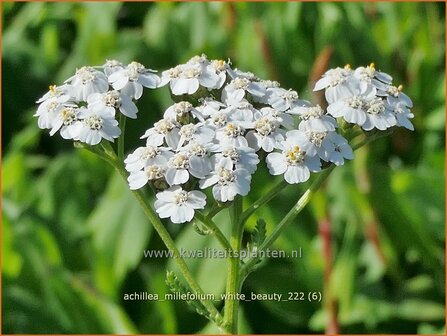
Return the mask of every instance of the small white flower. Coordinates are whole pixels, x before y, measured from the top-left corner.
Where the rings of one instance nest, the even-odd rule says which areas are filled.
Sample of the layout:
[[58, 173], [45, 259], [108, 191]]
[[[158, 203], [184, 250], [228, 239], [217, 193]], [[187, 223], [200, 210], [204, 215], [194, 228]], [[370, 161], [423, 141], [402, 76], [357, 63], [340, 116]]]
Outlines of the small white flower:
[[212, 60], [210, 65], [207, 66], [214, 70], [219, 78], [219, 79], [215, 84], [213, 88], [216, 89], [220, 89], [224, 84], [227, 78], [227, 71], [230, 67], [229, 63], [223, 60]]
[[179, 133], [179, 124], [175, 122], [168, 119], [162, 119], [155, 123], [153, 127], [147, 130], [144, 135], [140, 137], [142, 139], [147, 138], [147, 146], [155, 146], [157, 147], [163, 145], [164, 141], [166, 141], [166, 144], [171, 148], [176, 149], [180, 138]]
[[205, 149], [202, 147], [199, 149], [190, 147], [189, 150], [183, 150], [180, 152], [175, 154], [169, 159], [165, 176], [166, 182], [170, 185], [178, 185], [186, 183], [189, 179], [190, 175], [200, 179], [203, 178], [211, 172], [211, 163], [206, 154], [200, 155], [199, 151]]
[[368, 131], [374, 128], [381, 130], [385, 130], [396, 125], [396, 119], [394, 115], [390, 110], [386, 103], [382, 98], [377, 97], [367, 102], [366, 109], [366, 120], [362, 127], [363, 129]]
[[259, 80], [257, 82], [265, 93], [266, 94], [262, 97], [258, 98], [254, 101], [265, 104], [269, 104], [268, 99], [273, 94], [268, 92], [274, 88], [278, 88], [280, 87], [280, 83], [276, 81], [268, 80]]
[[178, 185], [186, 183], [189, 179], [189, 171], [188, 173], [189, 165], [189, 158], [186, 152], [181, 152], [173, 155], [169, 160], [167, 165], [167, 169], [165, 175], [166, 182], [170, 185]]
[[237, 147], [247, 147], [248, 145], [247, 139], [245, 137], [245, 129], [236, 122], [228, 122], [227, 124], [216, 131], [216, 140], [222, 145], [229, 145]]
[[231, 79], [240, 78], [245, 78], [249, 80], [250, 81], [254, 81], [258, 82], [261, 80], [256, 75], [251, 72], [246, 71], [242, 71], [236, 68], [234, 69], [229, 68], [227, 71], [231, 78]]
[[211, 128], [200, 123], [194, 124], [190, 123], [181, 127], [179, 133], [178, 133], [180, 137], [177, 148], [182, 147], [186, 143], [193, 141], [201, 144], [205, 144], [211, 142], [215, 135], [215, 131]]
[[402, 126], [410, 130], [414, 130], [414, 126], [413, 125], [409, 119], [415, 118], [414, 117], [414, 115], [410, 110], [405, 103], [403, 103], [400, 99], [392, 97], [387, 97], [387, 101], [390, 109], [394, 115], [396, 119], [396, 122], [397, 126]]
[[115, 114], [115, 110], [119, 110], [122, 114], [132, 119], [136, 119], [138, 110], [136, 106], [130, 97], [115, 90], [104, 93], [95, 93], [90, 95], [87, 99], [88, 107], [95, 111], [102, 110], [106, 110], [108, 113]]
[[247, 195], [250, 189], [251, 175], [247, 170], [242, 168], [228, 169], [222, 166], [217, 166], [214, 172], [211, 173], [207, 178], [200, 180], [199, 184], [201, 189], [214, 185], [212, 192], [215, 199], [222, 202], [232, 201], [237, 194], [243, 196]]
[[143, 90], [143, 86], [145, 87], [154, 89], [158, 86], [160, 82], [160, 78], [155, 74], [154, 75], [154, 70], [147, 69], [141, 64], [137, 62], [133, 61], [126, 68], [120, 69], [114, 72], [109, 76], [108, 80], [112, 85], [115, 90], [119, 90], [123, 93], [135, 99], [139, 99], [142, 95]]
[[346, 121], [350, 123], [354, 123], [360, 126], [364, 124], [367, 118], [366, 108], [367, 109], [368, 102], [375, 98], [376, 90], [373, 86], [368, 86], [368, 91], [363, 91], [359, 84], [356, 86], [351, 88], [350, 90], [343, 93], [343, 98], [330, 104], [327, 109], [328, 113], [335, 117], [343, 117]]
[[324, 110], [318, 105], [314, 106], [307, 106], [297, 107], [293, 109], [294, 113], [298, 114], [301, 120], [299, 125], [299, 129], [304, 131], [308, 130], [327, 131], [334, 131], [337, 126], [336, 120], [331, 116], [326, 114]]
[[193, 106], [190, 102], [183, 101], [174, 104], [165, 110], [164, 116], [165, 119], [169, 119], [179, 121], [186, 117], [190, 114], [201, 121], [204, 121], [204, 118], [200, 112], [195, 108]]
[[324, 145], [325, 152], [322, 158], [326, 161], [332, 162], [338, 166], [343, 165], [345, 159], [352, 160], [354, 157], [353, 151], [348, 142], [344, 137], [335, 132], [328, 132], [328, 133], [325, 139], [325, 144], [330, 143], [332, 146]]
[[204, 178], [211, 172], [212, 168], [211, 160], [208, 155], [208, 145], [206, 144], [195, 141], [192, 141], [186, 146], [182, 149], [188, 154], [189, 166], [188, 170], [195, 178]]
[[226, 112], [221, 111], [216, 113], [207, 119], [205, 120], [205, 124], [211, 127], [216, 130], [221, 128], [225, 126], [228, 122], [228, 116]]
[[255, 97], [259, 97], [260, 98], [264, 96], [266, 92], [263, 86], [257, 82], [252, 82], [249, 78], [245, 77], [236, 77], [228, 84], [224, 88], [222, 92], [222, 100], [225, 104], [229, 106], [236, 105], [240, 102], [246, 97], [246, 93], [248, 93]]
[[389, 98], [393, 98], [397, 100], [401, 103], [410, 108], [413, 107], [413, 103], [409, 96], [402, 92], [402, 87], [401, 85], [397, 87], [396, 86], [388, 85], [385, 90], [382, 90], [378, 91], [377, 95], [380, 96]]
[[194, 216], [194, 210], [204, 208], [206, 204], [206, 198], [205, 194], [199, 191], [184, 191], [180, 186], [175, 186], [156, 194], [157, 199], [155, 202], [155, 208], [160, 218], [167, 218], [169, 217], [172, 222], [177, 224], [191, 221]]
[[283, 119], [277, 114], [276, 110], [266, 107], [268, 108], [263, 108], [254, 115], [256, 115], [256, 119], [254, 123], [254, 130], [248, 132], [246, 137], [248, 142], [249, 146], [257, 150], [261, 148], [266, 152], [270, 152], [277, 147], [278, 143], [284, 140], [284, 130], [280, 129], [280, 126], [283, 121]]
[[38, 100], [35, 102], [39, 104], [44, 102], [49, 99], [53, 99], [53, 101], [57, 101], [61, 103], [66, 103], [73, 99], [70, 95], [71, 86], [66, 84], [65, 84], [61, 86], [51, 85], [49, 87], [49, 91], [43, 96]]
[[60, 102], [57, 97], [51, 97], [42, 102], [39, 106], [34, 116], [38, 116], [38, 127], [42, 129], [51, 129], [53, 126], [53, 122], [56, 117], [61, 110], [63, 110], [67, 106], [77, 107], [73, 104], [68, 105]]
[[308, 131], [294, 130], [287, 132], [287, 138], [293, 138], [295, 142], [299, 144], [300, 150], [304, 153], [309, 156], [313, 156], [318, 155], [322, 158], [324, 158], [324, 154], [325, 148], [329, 145], [326, 140], [328, 132], [326, 131], [306, 130]]
[[109, 76], [116, 71], [124, 69], [124, 64], [116, 60], [106, 60], [106, 62], [103, 66], [103, 70], [107, 77], [108, 76]]
[[354, 76], [359, 79], [359, 80], [368, 84], [372, 84], [377, 90], [381, 90], [386, 89], [387, 86], [392, 83], [392, 77], [386, 73], [376, 70], [373, 62], [369, 66], [365, 67], [358, 67], [354, 72]]
[[308, 180], [310, 176], [310, 171], [317, 172], [321, 170], [320, 159], [315, 156], [310, 156], [301, 148], [307, 144], [305, 140], [293, 133], [287, 132], [286, 136], [286, 140], [282, 142], [282, 153], [275, 152], [268, 154], [266, 161], [270, 174], [275, 175], [279, 175], [284, 174], [284, 179], [290, 184], [300, 183]]
[[140, 170], [147, 166], [154, 165], [152, 164], [162, 165], [163, 163], [167, 163], [167, 161], [173, 154], [169, 149], [162, 147], [157, 147], [148, 145], [150, 146], [141, 147], [137, 148], [134, 152], [128, 155], [124, 161], [126, 165], [125, 168], [127, 171], [131, 172]]
[[212, 116], [219, 112], [222, 109], [226, 107], [226, 105], [221, 102], [214, 99], [210, 97], [205, 98], [201, 99], [201, 105], [196, 108], [201, 114], [202, 116], [207, 117]]
[[308, 155], [311, 156], [317, 155], [322, 159], [326, 161], [335, 163], [336, 165], [340, 165], [344, 163], [344, 158], [349, 159], [353, 159], [353, 152], [346, 139], [340, 135], [333, 131], [325, 131], [307, 130], [305, 131], [295, 130], [287, 133], [288, 137], [292, 137], [301, 144], [300, 149]]
[[228, 117], [228, 121], [234, 122], [241, 126], [245, 128], [251, 128], [254, 120], [254, 114], [257, 110], [247, 100], [243, 99], [242, 100], [228, 107], [224, 110], [222, 112], [226, 113]]
[[293, 128], [294, 124], [294, 121], [292, 117], [289, 113], [289, 111], [285, 112], [280, 111], [276, 109], [269, 107], [264, 107], [259, 110], [259, 112], [257, 109], [254, 115], [255, 119], [256, 120], [264, 116], [268, 116], [268, 117], [273, 119], [280, 123], [280, 125], [286, 129], [288, 129]]
[[251, 175], [257, 170], [257, 165], [260, 161], [258, 156], [253, 148], [249, 147], [243, 147], [225, 146], [227, 147], [220, 148], [218, 153], [213, 156], [214, 167], [218, 167], [220, 166], [230, 170], [241, 168], [246, 169]]
[[[348, 64], [343, 68], [337, 68], [326, 71], [322, 78], [317, 81], [313, 90], [313, 91], [317, 91], [325, 89], [325, 95], [326, 99], [330, 104], [338, 100], [345, 95], [351, 85], [358, 86], [362, 83], [358, 79], [353, 76], [353, 71]], [[364, 89], [363, 85], [361, 89]]]
[[77, 132], [78, 140], [91, 145], [96, 145], [104, 138], [109, 141], [113, 142], [114, 138], [118, 138], [122, 132], [118, 126], [118, 122], [115, 120], [114, 115], [108, 113], [103, 110], [99, 111], [95, 111], [83, 107], [79, 109], [79, 118], [81, 122], [77, 124]]
[[163, 178], [166, 168], [166, 162], [161, 162], [158, 164], [151, 164], [144, 167], [143, 170], [132, 171], [127, 179], [131, 190], [136, 190], [141, 188], [147, 184], [150, 181], [158, 180]]
[[282, 112], [293, 109], [295, 107], [300, 104], [299, 96], [297, 92], [292, 90], [287, 90], [283, 88], [279, 87], [268, 88], [265, 98], [268, 104], [269, 104], [275, 109]]
[[58, 112], [56, 116], [53, 120], [52, 127], [50, 134], [52, 137], [55, 133], [60, 130], [61, 138], [68, 139], [77, 139], [79, 130], [79, 124], [80, 122], [78, 118], [79, 113], [79, 109], [76, 107], [64, 107]]
[[97, 70], [92, 67], [84, 66], [77, 70], [76, 71], [75, 75], [66, 80], [65, 83], [70, 83], [71, 87], [70, 94], [78, 101], [86, 101], [89, 95], [93, 93], [103, 93], [108, 91], [109, 87], [106, 75], [104, 73]]
[[163, 72], [162, 74], [160, 86], [164, 86], [169, 82], [171, 91], [174, 95], [193, 94], [202, 86], [209, 89], [219, 88], [224, 82], [226, 77], [224, 71], [222, 75], [218, 74], [216, 68], [207, 59], [205, 55], [194, 57], [185, 64], [179, 65]]

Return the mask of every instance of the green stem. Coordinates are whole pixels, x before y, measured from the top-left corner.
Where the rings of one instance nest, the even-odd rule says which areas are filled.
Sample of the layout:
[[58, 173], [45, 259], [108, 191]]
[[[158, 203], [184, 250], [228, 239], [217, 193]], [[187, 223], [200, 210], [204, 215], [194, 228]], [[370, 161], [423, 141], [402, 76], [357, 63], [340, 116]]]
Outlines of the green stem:
[[[156, 213], [147, 202], [141, 190], [133, 190], [132, 192], [142, 208], [146, 216], [153, 225], [155, 229], [166, 246], [172, 254], [174, 260], [187, 283], [191, 289], [201, 297], [205, 297], [203, 290], [201, 288], [192, 275], [185, 261], [182, 257], [169, 233], [164, 226]], [[126, 182], [128, 174], [124, 167], [122, 160], [119, 160], [109, 143], [103, 141], [101, 144], [104, 151], [102, 153], [87, 147], [83, 147], [98, 155], [107, 161], [115, 168]], [[221, 322], [222, 318], [219, 312], [214, 305], [212, 301], [205, 299], [200, 300], [208, 311], [212, 320]]]
[[234, 254], [231, 255], [229, 259], [227, 279], [226, 292], [227, 297], [225, 301], [224, 314], [224, 326], [227, 332], [233, 334], [237, 334], [238, 328], [238, 316], [239, 300], [238, 296], [239, 292], [239, 268], [240, 264], [239, 255], [241, 244], [243, 229], [243, 222], [241, 222], [242, 204], [242, 200], [240, 196], [237, 196], [233, 202], [231, 215], [232, 227], [232, 231], [230, 241]]
[[212, 234], [214, 234], [223, 247], [226, 249], [226, 253], [230, 252], [231, 254], [232, 248], [230, 244], [230, 243], [222, 232], [215, 223], [210, 217], [206, 216], [201, 213], [197, 211], [195, 214], [195, 218], [199, 220], [201, 222], [210, 230]]
[[[170, 235], [152, 208], [147, 203], [140, 190], [132, 191], [148, 218], [152, 223], [155, 229], [166, 246], [173, 254], [173, 258], [191, 289], [196, 293], [203, 297], [204, 292], [193, 277], [185, 261], [182, 257]], [[216, 320], [220, 315], [211, 300], [201, 300], [202, 304], [205, 306], [213, 320]]]
[[119, 119], [119, 124], [122, 131], [122, 134], [119, 136], [118, 141], [118, 151], [117, 149], [118, 154], [118, 158], [122, 160], [124, 159], [124, 154], [125, 132], [126, 122], [126, 118], [124, 115], [120, 114]]
[[[332, 165], [325, 170], [324, 170], [300, 198], [295, 205], [286, 215], [281, 221], [275, 228], [271, 234], [261, 245], [258, 249], [258, 251], [264, 251], [272, 245], [282, 232], [296, 217], [304, 208], [307, 204], [315, 192], [322, 184], [327, 178], [335, 167], [336, 166]], [[260, 257], [256, 257], [248, 260], [242, 268], [241, 270], [242, 278], [243, 279], [251, 272], [256, 264], [260, 261]], [[259, 255], [263, 255], [260, 252]]]
[[210, 218], [214, 218], [217, 214], [229, 206], [225, 204], [218, 205], [214, 205], [210, 211], [208, 212], [207, 217]]
[[253, 203], [247, 210], [242, 213], [241, 217], [241, 221], [244, 223], [257, 209], [261, 207], [272, 199], [289, 185], [285, 180], [281, 180], [280, 182], [275, 185], [272, 189], [263, 196]]

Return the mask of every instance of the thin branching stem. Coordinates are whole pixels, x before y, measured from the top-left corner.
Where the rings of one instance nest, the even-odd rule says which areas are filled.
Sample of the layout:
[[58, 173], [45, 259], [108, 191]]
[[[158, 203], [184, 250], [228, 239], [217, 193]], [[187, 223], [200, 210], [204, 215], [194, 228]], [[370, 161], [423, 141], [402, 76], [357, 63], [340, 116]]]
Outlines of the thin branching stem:
[[236, 196], [231, 207], [231, 213], [232, 231], [230, 241], [233, 250], [237, 254], [231, 254], [228, 260], [228, 267], [226, 291], [227, 297], [225, 301], [224, 314], [224, 327], [226, 331], [232, 334], [237, 334], [238, 330], [238, 320], [239, 300], [238, 296], [240, 288], [240, 271], [239, 273], [240, 265], [239, 253], [241, 246], [243, 227], [243, 222], [242, 224], [240, 218], [242, 211], [242, 200], [240, 196]]
[[274, 186], [270, 191], [253, 203], [247, 210], [242, 213], [241, 217], [241, 221], [244, 222], [259, 208], [261, 207], [267, 203], [283, 190], [288, 186], [288, 183], [284, 180], [282, 180]]
[[[141, 190], [133, 190], [132, 193], [142, 208], [146, 216], [152, 224], [167, 248], [172, 252], [173, 259], [192, 291], [198, 294], [199, 297], [205, 297], [203, 290], [194, 278], [185, 261], [176, 246], [174, 241], [154, 210], [147, 202], [146, 198]], [[108, 142], [101, 142], [101, 147], [104, 151], [93, 150], [89, 147], [83, 147], [100, 156], [113, 166], [124, 180], [127, 180], [127, 173], [121, 160], [119, 160], [112, 148]], [[222, 317], [212, 301], [207, 299], [200, 299], [205, 308], [207, 309], [212, 320], [217, 321], [221, 321]]]
[[231, 247], [230, 243], [222, 232], [215, 223], [210, 217], [206, 216], [201, 213], [197, 211], [195, 215], [195, 218], [205, 225], [211, 232], [211, 234], [215, 235], [218, 240], [222, 246], [223, 247], [228, 251], [225, 252], [232, 251], [232, 247]]
[[118, 151], [117, 149], [119, 159], [122, 160], [124, 159], [124, 152], [125, 136], [126, 122], [126, 118], [124, 115], [120, 114], [119, 119], [119, 125], [121, 126], [121, 130], [122, 132], [119, 138], [118, 139]]

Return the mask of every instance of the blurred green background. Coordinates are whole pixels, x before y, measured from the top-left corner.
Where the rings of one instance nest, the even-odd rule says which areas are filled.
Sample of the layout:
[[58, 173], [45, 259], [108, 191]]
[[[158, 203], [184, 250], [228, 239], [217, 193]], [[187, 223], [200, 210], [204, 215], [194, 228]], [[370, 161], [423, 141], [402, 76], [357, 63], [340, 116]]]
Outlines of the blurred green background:
[[[415, 132], [402, 129], [357, 152], [355, 161], [336, 169], [325, 188], [299, 218], [275, 244], [274, 248], [288, 250], [302, 248], [303, 259], [272, 259], [248, 278], [242, 289], [243, 293], [283, 293], [299, 291], [323, 291], [324, 302], [243, 302], [241, 306], [241, 333], [321, 333], [332, 328], [342, 333], [444, 333], [445, 271], [445, 200], [444, 196], [445, 128], [445, 3], [42, 3], [14, 3], [2, 2], [2, 79], [2, 333], [183, 333], [216, 332], [205, 319], [191, 311], [183, 301], [124, 301], [123, 293], [144, 292], [165, 294], [165, 269], [173, 261], [143, 259], [143, 249], [164, 248], [125, 185], [104, 162], [87, 152], [73, 149], [71, 143], [39, 129], [33, 114], [36, 109], [35, 101], [53, 84], [59, 84], [82, 65], [99, 65], [112, 58], [127, 62], [136, 60], [151, 68], [163, 70], [185, 61], [193, 55], [205, 53], [211, 58], [231, 59], [235, 66], [299, 91], [301, 97], [311, 98], [309, 74], [349, 63], [354, 67], [375, 62], [376, 67], [390, 73], [414, 101]], [[139, 103], [139, 119], [128, 121], [127, 153], [140, 144], [139, 137], [161, 114], [170, 103], [168, 91], [146, 91]], [[206, 292], [220, 294], [224, 290], [225, 274], [224, 260], [187, 260]], [[256, 218], [266, 218], [268, 232], [282, 217], [307, 185], [290, 187], [248, 224], [247, 232], [253, 229]], [[190, 225], [167, 225], [180, 247], [195, 248], [216, 246], [208, 237], [199, 236]], [[253, 181], [250, 199], [255, 199], [269, 188], [270, 179], [262, 165]], [[227, 231], [224, 213], [217, 221]]]

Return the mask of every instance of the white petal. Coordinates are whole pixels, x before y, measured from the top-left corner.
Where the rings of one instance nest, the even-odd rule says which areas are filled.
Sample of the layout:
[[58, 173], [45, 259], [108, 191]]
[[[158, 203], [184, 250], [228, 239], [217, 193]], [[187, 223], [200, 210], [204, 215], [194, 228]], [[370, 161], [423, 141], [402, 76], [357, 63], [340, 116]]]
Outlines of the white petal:
[[258, 134], [254, 131], [249, 131], [246, 136], [247, 141], [249, 146], [250, 147], [256, 150], [256, 151], [260, 149], [260, 143]]
[[157, 200], [156, 200], [154, 205], [156, 209], [156, 211], [159, 215], [160, 218], [166, 218], [171, 217], [173, 213], [177, 210], [176, 207], [176, 205], [172, 203], [167, 203], [163, 201]]
[[214, 88], [217, 84], [220, 78], [219, 77], [217, 74], [210, 71], [203, 71], [200, 76], [199, 79], [200, 84], [208, 88]]
[[191, 174], [192, 175], [200, 179], [205, 178], [205, 176], [209, 174], [211, 170], [210, 161], [206, 158], [201, 158], [196, 156], [192, 156], [189, 160], [189, 170]]
[[127, 180], [128, 180], [129, 184], [131, 190], [135, 190], [140, 188], [144, 186], [148, 181], [148, 176], [146, 172], [142, 171], [138, 171], [130, 174]]
[[266, 160], [267, 166], [271, 175], [279, 175], [284, 173], [287, 169], [287, 164], [285, 163], [283, 155], [280, 153], [271, 153], [267, 155]]
[[336, 101], [338, 102], [331, 103], [327, 108], [328, 113], [335, 117], [340, 117], [344, 115], [343, 111], [346, 107], [345, 103], [342, 101]]
[[171, 216], [171, 221], [176, 224], [180, 224], [182, 223], [191, 221], [194, 215], [194, 211], [193, 209], [188, 207], [188, 206], [184, 204], [179, 206], [178, 206]]
[[328, 77], [324, 77], [320, 79], [315, 83], [315, 85], [313, 91], [318, 91], [323, 89], [329, 86], [330, 84], [330, 78]]
[[60, 118], [55, 118], [54, 123], [53, 121], [53, 126], [50, 132], [50, 136], [52, 136], [61, 128], [63, 124], [63, 120]]
[[121, 95], [121, 101], [120, 112], [124, 114], [126, 116], [133, 119], [136, 119], [138, 110], [135, 104], [133, 103], [131, 98], [125, 95]]
[[287, 170], [284, 175], [285, 180], [290, 184], [294, 184], [307, 181], [309, 179], [310, 175], [309, 169], [306, 166], [300, 165], [296, 166], [289, 166]]
[[206, 197], [204, 193], [196, 190], [192, 190], [194, 191], [189, 192], [187, 204], [194, 209], [202, 209], [205, 207], [206, 203]]
[[270, 152], [274, 149], [276, 145], [276, 141], [272, 138], [269, 136], [265, 136], [262, 142], [262, 148], [264, 151], [269, 153]]
[[[120, 90], [124, 88], [127, 84], [129, 82], [129, 78], [126, 76], [124, 76], [118, 72], [115, 72], [109, 77], [109, 81], [113, 82], [112, 83], [112, 87], [116, 90]], [[113, 81], [112, 79], [113, 77]]]
[[160, 78], [156, 75], [151, 73], [147, 73], [145, 74], [141, 74], [138, 79], [138, 82], [142, 84], [144, 87], [151, 88], [151, 89], [155, 88], [159, 85], [160, 81]]
[[169, 147], [173, 149], [177, 149], [180, 140], [179, 129], [177, 128], [175, 128], [166, 135], [166, 142]]
[[347, 107], [345, 110], [344, 116], [343, 116], [345, 120], [351, 123], [354, 123], [360, 126], [364, 124], [367, 118], [366, 113], [362, 110], [352, 109], [354, 108]]
[[317, 172], [321, 171], [321, 163], [319, 157], [315, 156], [307, 156], [305, 160], [305, 163], [309, 169], [313, 172]]
[[167, 202], [174, 202], [176, 193], [177, 193], [183, 189], [179, 186], [173, 186], [167, 190], [160, 192], [156, 194], [157, 199]]
[[132, 82], [134, 89], [134, 93], [133, 97], [137, 100], [141, 98], [143, 91], [143, 87], [140, 83], [136, 82]]
[[219, 179], [217, 175], [215, 174], [212, 175], [206, 178], [199, 181], [199, 185], [201, 189], [204, 189], [208, 187], [217, 183]]
[[182, 184], [187, 182], [189, 178], [189, 174], [187, 170], [183, 169], [168, 168], [165, 175], [166, 180], [169, 185], [177, 185]]

